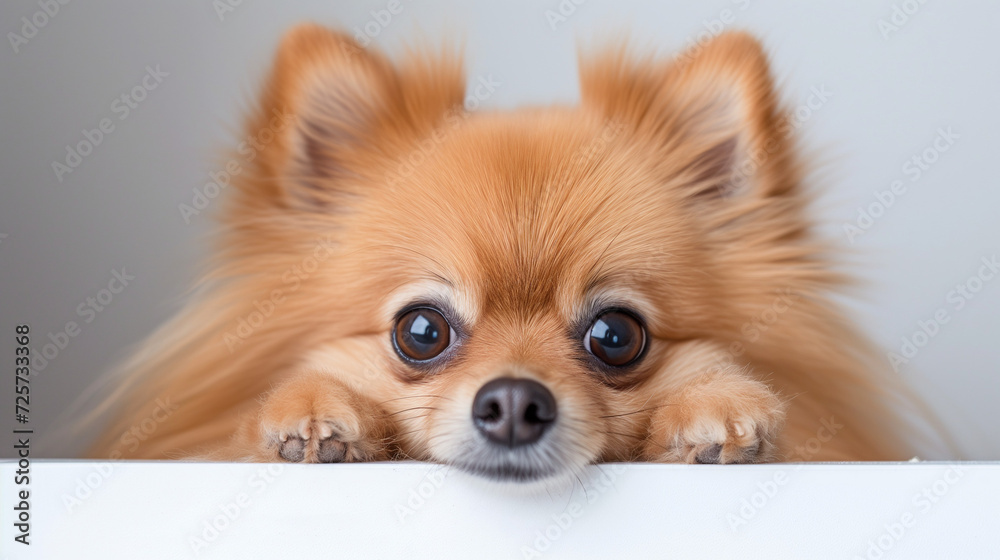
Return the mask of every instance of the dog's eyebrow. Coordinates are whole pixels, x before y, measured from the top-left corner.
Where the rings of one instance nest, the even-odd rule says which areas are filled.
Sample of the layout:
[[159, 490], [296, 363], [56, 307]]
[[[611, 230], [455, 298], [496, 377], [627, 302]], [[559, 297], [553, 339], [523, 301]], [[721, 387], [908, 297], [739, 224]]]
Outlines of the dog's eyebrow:
[[608, 280], [613, 276], [610, 274], [601, 274], [599, 275], [591, 276], [588, 281], [584, 288], [584, 293], [590, 293], [596, 290], [601, 286], [608, 282]]
[[[403, 250], [413, 253], [422, 258], [436, 265], [440, 268], [443, 268], [439, 262], [431, 257], [413, 248], [399, 245], [385, 244], [384, 247]], [[423, 270], [430, 278], [435, 279], [446, 285], [448, 287], [454, 289], [454, 283], [449, 279], [440, 273], [425, 266], [422, 266]]]
[[[604, 256], [628, 225], [626, 224], [612, 237], [608, 244], [599, 255], [588, 271], [589, 278], [585, 288], [587, 292], [597, 287], [606, 278], [601, 275], [604, 266], [603, 259]], [[597, 269], [595, 272], [595, 266]]]
[[436, 272], [426, 269], [425, 270], [428, 275], [435, 279], [440, 281], [448, 287], [454, 289], [454, 284], [447, 278]]

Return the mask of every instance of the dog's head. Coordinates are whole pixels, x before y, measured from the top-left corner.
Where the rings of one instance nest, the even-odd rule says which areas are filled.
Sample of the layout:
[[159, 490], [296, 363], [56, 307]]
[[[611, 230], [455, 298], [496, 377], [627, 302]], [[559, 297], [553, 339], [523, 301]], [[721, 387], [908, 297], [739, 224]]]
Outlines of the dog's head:
[[[436, 460], [495, 478], [527, 480], [566, 474], [598, 459], [635, 459], [659, 382], [704, 339], [733, 339], [747, 315], [748, 298], [765, 292], [766, 268], [756, 265], [778, 240], [799, 236], [799, 223], [781, 217], [798, 207], [788, 193], [794, 182], [765, 59], [757, 42], [742, 34], [728, 34], [671, 61], [634, 62], [621, 48], [581, 61], [581, 106], [494, 114], [466, 110], [506, 85], [499, 76], [484, 75], [469, 89], [455, 57], [418, 54], [397, 65], [342, 36], [311, 26], [296, 29], [284, 42], [252, 131], [288, 121], [262, 150], [257, 172], [231, 215], [244, 239], [257, 236], [259, 250], [294, 255], [326, 235], [334, 239], [333, 255], [315, 272], [294, 274], [300, 311], [291, 313], [324, 343], [311, 359], [384, 408], [404, 454]], [[280, 262], [303, 262], [301, 254]]]

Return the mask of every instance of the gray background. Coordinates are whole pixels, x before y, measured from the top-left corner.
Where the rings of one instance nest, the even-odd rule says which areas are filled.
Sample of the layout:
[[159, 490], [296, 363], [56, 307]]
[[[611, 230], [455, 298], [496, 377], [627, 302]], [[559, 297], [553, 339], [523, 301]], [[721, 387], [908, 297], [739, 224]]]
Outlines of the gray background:
[[[403, 8], [378, 34], [373, 43], [393, 51], [420, 36], [438, 42], [442, 36], [465, 38], [470, 81], [490, 74], [503, 85], [483, 104], [488, 108], [511, 108], [523, 104], [573, 103], [578, 97], [574, 45], [630, 29], [638, 44], [666, 51], [682, 47], [710, 27], [745, 28], [761, 36], [772, 53], [775, 72], [791, 107], [807, 103], [813, 86], [833, 93], [803, 120], [799, 135], [817, 159], [818, 217], [853, 259], [850, 270], [867, 281], [849, 304], [862, 325], [885, 351], [895, 350], [940, 308], [951, 318], [900, 371], [946, 422], [966, 459], [1000, 459], [1000, 437], [996, 432], [1000, 394], [1000, 278], [989, 282], [959, 311], [946, 299], [950, 291], [976, 274], [981, 258], [1000, 253], [1000, 196], [996, 167], [1000, 116], [1000, 38], [996, 33], [1000, 3], [880, 1], [854, 3], [729, 0], [675, 2], [588, 0], [552, 29], [545, 11], [559, 12], [559, 0], [538, 2], [403, 1]], [[212, 221], [204, 212], [185, 224], [179, 211], [235, 142], [240, 116], [259, 85], [279, 37], [291, 24], [308, 19], [343, 28], [364, 27], [388, 2], [243, 2], [221, 17], [209, 0], [194, 2], [69, 2], [15, 53], [8, 39], [40, 8], [36, 2], [6, 2], [0, 8], [0, 28], [8, 38], [2, 47], [0, 166], [0, 354], [4, 371], [13, 373], [13, 326], [31, 323], [34, 351], [73, 319], [82, 329], [32, 380], [32, 427], [43, 436], [72, 421], [59, 415], [91, 382], [177, 309], [184, 290], [197, 275]], [[116, 129], [60, 183], [51, 166], [106, 116]], [[852, 243], [842, 228], [899, 179], [909, 188]], [[75, 311], [122, 267], [136, 279], [89, 323]], [[124, 121], [111, 108], [115, 99], [140, 83], [149, 64], [169, 74]], [[932, 143], [940, 127], [951, 127], [959, 139], [915, 182], [903, 165]], [[13, 374], [0, 383], [3, 456], [11, 455], [9, 426], [14, 427]], [[894, 8], [920, 8], [886, 38], [878, 25], [892, 16]], [[71, 456], [83, 442], [70, 440], [36, 451], [47, 456]], [[944, 451], [926, 450], [927, 457], [946, 457]]]

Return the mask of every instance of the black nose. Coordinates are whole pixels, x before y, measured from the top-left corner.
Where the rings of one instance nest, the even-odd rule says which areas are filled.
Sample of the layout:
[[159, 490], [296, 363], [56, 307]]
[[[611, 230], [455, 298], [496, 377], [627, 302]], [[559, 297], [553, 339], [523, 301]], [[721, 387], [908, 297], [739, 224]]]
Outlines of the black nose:
[[492, 441], [512, 448], [531, 444], [539, 440], [546, 429], [555, 421], [557, 414], [556, 402], [551, 392], [542, 384], [528, 379], [498, 378], [487, 383], [476, 394], [473, 404], [473, 420], [479, 431]]

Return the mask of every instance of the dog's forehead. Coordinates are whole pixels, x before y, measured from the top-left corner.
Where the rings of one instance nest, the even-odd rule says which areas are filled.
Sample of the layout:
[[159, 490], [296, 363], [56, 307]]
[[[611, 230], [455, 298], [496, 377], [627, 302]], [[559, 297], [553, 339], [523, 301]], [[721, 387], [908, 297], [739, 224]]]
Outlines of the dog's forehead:
[[650, 235], [650, 224], [643, 223], [653, 201], [636, 178], [615, 159], [614, 139], [603, 122], [580, 131], [580, 127], [557, 120], [538, 123], [517, 122], [488, 127], [460, 139], [463, 150], [447, 163], [451, 175], [438, 185], [440, 196], [448, 199], [441, 205], [453, 239], [452, 249], [436, 257], [449, 262], [462, 279], [470, 280], [481, 312], [514, 312], [522, 316], [542, 313], [576, 303], [602, 276], [643, 263], [643, 245], [636, 238]]
[[401, 234], [393, 244], [408, 246], [403, 258], [418, 259], [420, 268], [447, 280], [469, 314], [496, 314], [522, 318], [557, 313], [565, 315], [579, 309], [600, 288], [637, 288], [630, 280], [601, 283], [605, 280], [645, 274], [651, 266], [658, 266], [662, 247], [656, 244], [665, 222], [663, 189], [634, 164], [634, 158], [623, 154], [621, 129], [602, 120], [568, 113], [544, 113], [533, 119], [505, 116], [471, 118], [426, 154], [425, 163], [415, 169], [402, 188], [392, 194], [407, 199], [393, 203], [394, 216], [383, 221]]
[[[589, 164], [579, 160], [581, 147], [587, 144], [587, 135], [549, 123], [532, 126], [520, 125], [516, 122], [505, 127], [489, 127], [466, 138], [464, 160], [451, 162], [455, 166], [467, 166], [468, 173], [463, 180], [452, 183], [451, 195], [459, 207], [453, 217], [463, 231], [460, 240], [465, 247], [456, 254], [465, 255], [463, 277], [478, 277], [477, 285], [490, 287], [480, 293], [480, 304], [485, 311], [495, 308], [516, 308], [526, 312], [551, 308], [563, 286], [580, 278], [582, 270], [599, 259], [596, 252], [606, 245], [629, 211], [620, 205], [617, 210], [595, 192], [615, 185], [603, 185], [594, 172], [598, 156]], [[589, 134], [599, 134], [599, 127]]]

